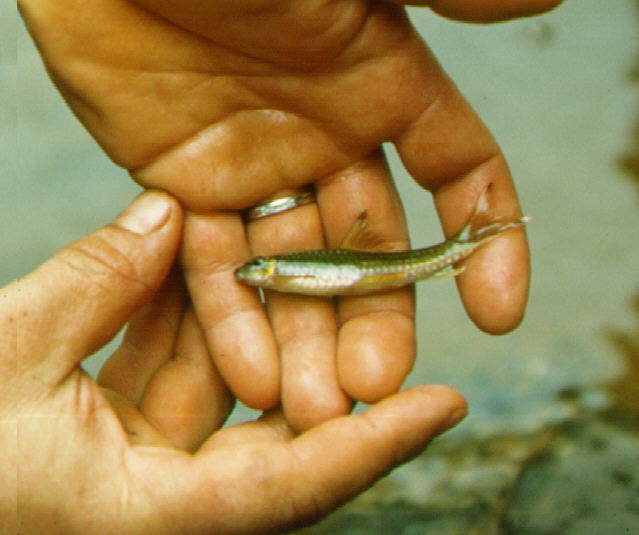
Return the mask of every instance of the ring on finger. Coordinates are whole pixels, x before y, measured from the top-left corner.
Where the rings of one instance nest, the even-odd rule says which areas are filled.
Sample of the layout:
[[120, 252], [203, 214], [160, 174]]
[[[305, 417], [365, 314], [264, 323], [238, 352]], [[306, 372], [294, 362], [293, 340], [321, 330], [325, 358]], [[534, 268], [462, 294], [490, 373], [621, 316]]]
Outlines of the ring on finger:
[[310, 190], [299, 190], [273, 199], [245, 210], [244, 214], [247, 221], [252, 221], [280, 213], [315, 202], [315, 198], [314, 193]]

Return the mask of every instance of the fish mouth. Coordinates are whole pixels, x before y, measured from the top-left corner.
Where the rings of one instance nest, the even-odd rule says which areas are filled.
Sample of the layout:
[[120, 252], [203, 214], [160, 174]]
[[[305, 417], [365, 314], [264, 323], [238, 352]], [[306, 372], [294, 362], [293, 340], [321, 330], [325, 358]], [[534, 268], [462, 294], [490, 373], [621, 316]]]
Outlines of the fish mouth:
[[245, 264], [238, 267], [234, 270], [234, 274], [237, 279], [244, 281], [246, 281], [250, 279], [250, 274], [247, 269]]

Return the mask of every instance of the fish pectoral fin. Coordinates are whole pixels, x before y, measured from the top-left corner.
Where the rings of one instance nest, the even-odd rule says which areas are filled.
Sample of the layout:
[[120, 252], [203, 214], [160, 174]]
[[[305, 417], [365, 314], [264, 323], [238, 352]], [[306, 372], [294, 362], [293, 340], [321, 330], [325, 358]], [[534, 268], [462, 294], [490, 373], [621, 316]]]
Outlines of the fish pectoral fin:
[[367, 221], [367, 212], [363, 211], [354, 222], [339, 246], [340, 249], [346, 249], [364, 251], [382, 251], [384, 246], [385, 240], [369, 227]]
[[457, 267], [450, 265], [434, 273], [430, 278], [440, 280], [448, 279], [449, 278], [453, 278], [459, 275], [465, 271], [465, 266]]

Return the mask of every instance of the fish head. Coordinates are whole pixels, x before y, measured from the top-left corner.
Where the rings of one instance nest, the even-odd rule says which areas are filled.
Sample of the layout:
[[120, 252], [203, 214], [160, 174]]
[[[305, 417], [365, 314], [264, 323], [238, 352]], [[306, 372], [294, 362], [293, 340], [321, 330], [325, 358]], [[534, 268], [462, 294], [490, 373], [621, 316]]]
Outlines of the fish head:
[[235, 275], [237, 279], [248, 285], [262, 287], [268, 286], [275, 274], [276, 266], [276, 259], [265, 257], [256, 257], [235, 270]]

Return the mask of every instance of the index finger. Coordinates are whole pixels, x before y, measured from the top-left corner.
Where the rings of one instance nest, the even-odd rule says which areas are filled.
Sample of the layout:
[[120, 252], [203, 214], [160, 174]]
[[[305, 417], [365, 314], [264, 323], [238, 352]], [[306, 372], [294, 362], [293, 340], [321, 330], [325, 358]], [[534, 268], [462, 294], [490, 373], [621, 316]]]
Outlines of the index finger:
[[278, 404], [280, 396], [280, 371], [278, 349], [267, 317], [258, 294], [254, 289], [236, 283], [233, 269], [251, 257], [241, 216], [237, 213], [221, 213], [200, 214], [186, 212], [181, 260], [190, 294], [208, 345], [217, 368], [236, 397], [250, 407], [258, 409], [269, 409]]

